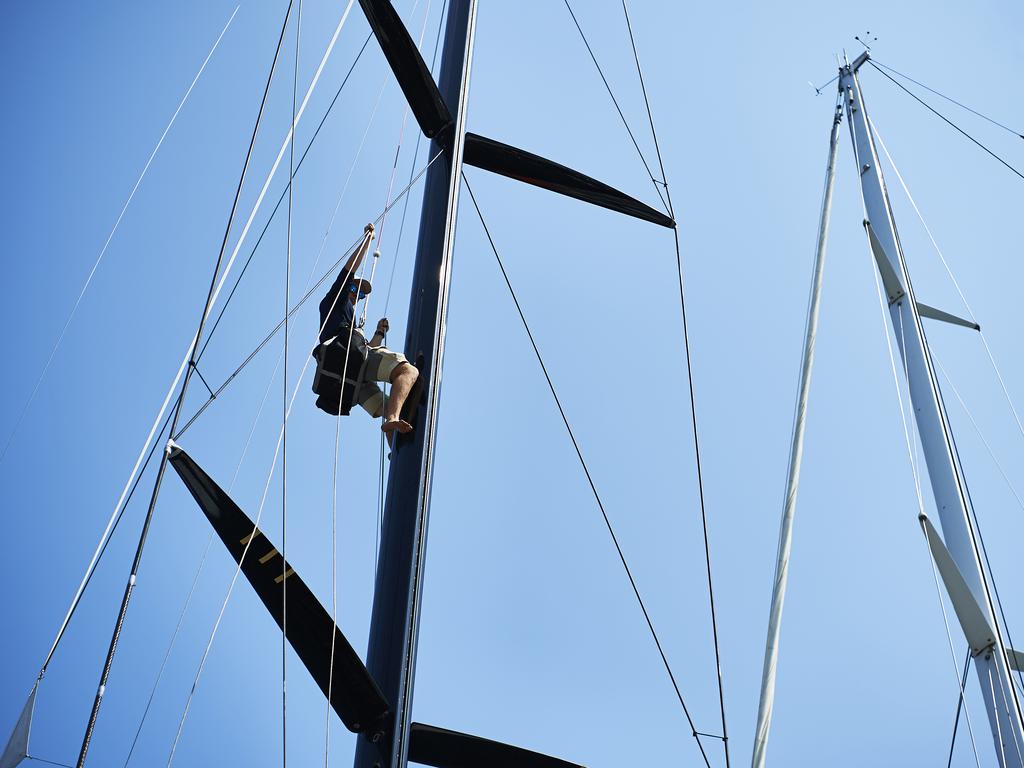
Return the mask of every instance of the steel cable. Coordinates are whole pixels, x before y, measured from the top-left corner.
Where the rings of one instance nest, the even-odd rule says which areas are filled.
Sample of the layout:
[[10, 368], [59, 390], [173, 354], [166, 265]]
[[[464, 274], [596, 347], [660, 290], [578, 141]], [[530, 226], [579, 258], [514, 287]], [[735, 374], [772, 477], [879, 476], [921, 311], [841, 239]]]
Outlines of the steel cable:
[[950, 120], [937, 110], [911, 91], [881, 68], [877, 66], [869, 58], [869, 62], [876, 70], [919, 103], [976, 145], [1007, 168], [1024, 181], [1024, 174], [973, 136]]
[[[715, 657], [724, 753], [727, 768], [730, 764], [729, 745], [716, 606], [714, 593], [711, 556], [699, 434], [697, 419], [691, 354], [686, 306], [681, 249], [677, 224], [673, 229], [682, 327], [695, 458], [695, 462], [705, 555], [709, 601]], [[653, 115], [627, 7], [626, 0], [622, 0], [624, 15], [647, 113], [660, 171], [664, 184], [670, 216], [675, 220], [676, 216], [668, 184], [663, 158], [654, 123]]]
[[463, 172], [462, 178], [516, 308], [576, 454], [632, 589], [669, 678], [705, 764], [710, 768], [710, 762], [699, 736], [706, 735], [697, 730], [647, 608], [618, 539], [571, 425], [566, 414], [533, 334], [505, 268], [497, 248], [467, 177]]

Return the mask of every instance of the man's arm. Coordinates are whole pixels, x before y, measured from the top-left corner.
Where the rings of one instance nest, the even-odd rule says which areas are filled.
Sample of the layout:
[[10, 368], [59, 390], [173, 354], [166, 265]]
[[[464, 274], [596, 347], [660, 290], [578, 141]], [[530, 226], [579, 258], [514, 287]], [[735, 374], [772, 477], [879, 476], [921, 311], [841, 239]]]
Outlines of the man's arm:
[[373, 223], [368, 223], [364, 228], [364, 238], [362, 242], [353, 254], [348, 260], [342, 270], [341, 275], [351, 277], [355, 275], [369, 249], [371, 243], [374, 237], [374, 227]]
[[382, 318], [377, 325], [375, 333], [368, 343], [371, 347], [378, 347], [382, 345], [386, 334], [389, 329], [389, 324], [387, 318]]
[[323, 322], [325, 319], [324, 314], [341, 299], [340, 293], [354, 276], [366, 254], [373, 238], [374, 225], [370, 222], [364, 229], [364, 239], [353, 254], [344, 265], [333, 284], [321, 302], [320, 308]]

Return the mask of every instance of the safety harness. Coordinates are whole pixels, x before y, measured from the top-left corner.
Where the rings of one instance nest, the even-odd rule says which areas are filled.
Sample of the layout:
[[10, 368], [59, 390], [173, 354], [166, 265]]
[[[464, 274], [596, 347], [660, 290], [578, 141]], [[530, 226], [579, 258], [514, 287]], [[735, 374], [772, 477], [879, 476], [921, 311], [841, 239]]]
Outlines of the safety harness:
[[311, 353], [317, 363], [312, 385], [313, 392], [317, 394], [316, 406], [330, 415], [349, 415], [359, 388], [364, 381], [367, 358], [367, 344], [361, 333], [355, 333], [347, 323], [340, 326], [334, 336], [317, 345]]

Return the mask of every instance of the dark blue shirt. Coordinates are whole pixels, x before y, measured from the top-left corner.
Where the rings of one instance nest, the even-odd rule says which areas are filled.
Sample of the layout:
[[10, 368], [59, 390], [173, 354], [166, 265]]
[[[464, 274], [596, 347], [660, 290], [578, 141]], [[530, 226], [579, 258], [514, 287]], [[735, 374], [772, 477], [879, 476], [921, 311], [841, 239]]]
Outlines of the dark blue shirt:
[[320, 339], [321, 343], [336, 335], [341, 327], [345, 325], [352, 325], [354, 321], [355, 307], [351, 302], [351, 286], [355, 285], [355, 281], [343, 269], [319, 305], [321, 328]]

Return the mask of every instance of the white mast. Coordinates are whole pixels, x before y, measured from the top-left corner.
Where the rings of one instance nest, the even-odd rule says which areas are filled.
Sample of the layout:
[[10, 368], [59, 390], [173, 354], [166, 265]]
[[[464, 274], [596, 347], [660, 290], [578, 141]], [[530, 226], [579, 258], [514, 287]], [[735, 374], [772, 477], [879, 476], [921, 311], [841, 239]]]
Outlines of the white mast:
[[[1006, 768], [1024, 767], [1024, 719], [1019, 698], [1011, 677], [1011, 668], [1016, 668], [1018, 655], [1011, 651], [1008, 657], [996, 617], [992, 596], [979, 556], [977, 536], [969, 514], [968, 500], [952, 444], [949, 427], [921, 319], [922, 315], [946, 320], [949, 316], [917, 304], [882, 175], [857, 73], [869, 56], [866, 51], [851, 64], [847, 60], [840, 71], [840, 88], [846, 105], [858, 167], [866, 218], [864, 224], [888, 300], [895, 336], [903, 359], [908, 385], [944, 539], [940, 538], [923, 513], [920, 517], [931, 552], [971, 649], [1000, 764]], [[894, 651], [906, 653], [911, 649], [894, 647]]]
[[842, 102], [836, 106], [831, 132], [829, 154], [821, 211], [814, 269], [806, 326], [799, 391], [794, 420], [788, 476], [780, 529], [778, 550], [764, 659], [761, 690], [752, 758], [752, 768], [764, 768], [767, 745], [773, 710], [775, 685], [783, 606], [787, 582], [792, 539], [792, 526], [795, 513], [805, 430], [805, 422], [813, 364], [834, 182], [839, 130], [842, 117]]

